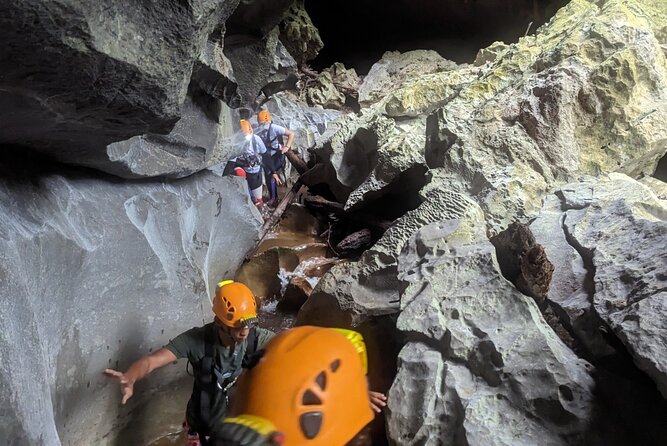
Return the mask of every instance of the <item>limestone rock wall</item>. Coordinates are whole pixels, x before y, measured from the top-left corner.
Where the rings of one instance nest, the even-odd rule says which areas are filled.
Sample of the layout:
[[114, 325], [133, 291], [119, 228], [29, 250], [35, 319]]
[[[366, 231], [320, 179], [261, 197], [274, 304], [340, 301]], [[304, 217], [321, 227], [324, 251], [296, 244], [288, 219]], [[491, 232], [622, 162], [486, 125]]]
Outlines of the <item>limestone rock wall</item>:
[[[653, 414], [631, 410], [631, 405], [654, 404], [657, 418], [667, 415], [665, 401], [649, 401], [657, 385], [663, 393], [665, 364], [660, 316], [664, 310], [664, 223], [664, 182], [647, 179], [667, 151], [664, 123], [667, 118], [667, 62], [664, 51], [667, 5], [662, 1], [607, 0], [603, 1], [573, 0], [534, 34], [509, 45], [498, 42], [481, 51], [473, 65], [454, 65], [431, 53], [386, 54], [364, 79], [360, 89], [361, 111], [331, 122], [316, 151], [325, 164], [304, 177], [311, 184], [326, 183], [333, 196], [349, 210], [391, 208], [401, 213], [381, 238], [356, 261], [337, 264], [322, 278], [298, 314], [298, 322], [361, 327], [381, 318], [397, 317], [395, 338], [404, 340], [390, 394], [387, 427], [391, 444], [621, 444], [638, 435], [649, 445], [667, 441], [667, 432], [647, 421]], [[530, 224], [554, 268], [553, 280], [546, 298], [563, 330], [576, 339], [578, 357], [560, 340], [532, 300], [518, 292], [501, 274], [489, 238], [515, 221]], [[396, 201], [395, 189], [409, 189], [415, 201]], [[405, 180], [416, 172], [423, 172], [423, 183]], [[626, 350], [639, 369], [623, 362]], [[621, 389], [626, 398], [614, 398], [612, 388]], [[370, 367], [390, 367], [380, 361]], [[625, 370], [610, 368], [610, 361]]]
[[207, 173], [172, 182], [122, 183], [76, 174], [47, 174], [33, 180], [15, 178], [6, 172], [0, 184], [0, 282], [0, 318], [4, 324], [0, 336], [1, 377], [0, 396], [5, 409], [0, 420], [0, 443], [18, 445], [113, 444], [119, 429], [131, 418], [136, 422], [141, 416], [136, 407], [155, 411], [160, 409], [147, 403], [153, 390], [183, 375], [182, 367], [171, 367], [141, 385], [129, 406], [120, 408], [118, 387], [100, 373], [107, 367], [125, 369], [135, 358], [162, 346], [177, 333], [210, 320], [210, 298], [217, 280], [233, 275], [247, 251], [257, 242], [261, 221], [254, 207], [249, 205], [244, 183], [237, 178], [223, 178]]

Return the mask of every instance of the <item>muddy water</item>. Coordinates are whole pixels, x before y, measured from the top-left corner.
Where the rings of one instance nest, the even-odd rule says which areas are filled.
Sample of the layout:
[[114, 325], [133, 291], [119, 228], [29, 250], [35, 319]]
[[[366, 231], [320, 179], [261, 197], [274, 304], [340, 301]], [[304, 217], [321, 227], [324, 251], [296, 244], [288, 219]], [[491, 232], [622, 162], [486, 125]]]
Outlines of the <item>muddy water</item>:
[[[261, 326], [276, 332], [292, 327], [296, 316], [296, 310], [286, 311], [281, 310], [279, 302], [290, 287], [290, 282], [295, 283], [302, 279], [308, 284], [304, 287], [314, 288], [320, 278], [338, 259], [332, 257], [325, 240], [317, 236], [325, 230], [318, 221], [303, 207], [293, 204], [287, 211], [280, 222], [265, 238], [260, 244], [253, 258], [244, 264], [235, 278], [249, 285], [261, 303], [258, 315]], [[171, 402], [165, 404], [160, 418], [163, 428], [158, 439], [146, 446], [169, 446], [185, 444], [185, 436], [181, 424], [184, 418], [185, 404], [181, 398], [176, 398]], [[191, 384], [187, 384], [188, 395]], [[186, 391], [179, 389], [179, 393]]]

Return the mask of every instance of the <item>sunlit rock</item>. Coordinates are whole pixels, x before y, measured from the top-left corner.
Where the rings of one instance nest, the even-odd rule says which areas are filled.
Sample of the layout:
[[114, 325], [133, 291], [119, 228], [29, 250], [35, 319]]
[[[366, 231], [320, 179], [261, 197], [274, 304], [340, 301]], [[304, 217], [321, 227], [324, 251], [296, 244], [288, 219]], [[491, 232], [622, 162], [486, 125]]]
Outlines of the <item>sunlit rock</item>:
[[412, 78], [420, 77], [427, 74], [457, 69], [457, 64], [441, 57], [437, 52], [430, 50], [416, 50], [403, 53], [389, 51], [384, 54], [381, 60], [375, 63], [364, 78], [359, 90], [359, 103], [363, 106], [369, 106], [391, 93], [394, 88]]

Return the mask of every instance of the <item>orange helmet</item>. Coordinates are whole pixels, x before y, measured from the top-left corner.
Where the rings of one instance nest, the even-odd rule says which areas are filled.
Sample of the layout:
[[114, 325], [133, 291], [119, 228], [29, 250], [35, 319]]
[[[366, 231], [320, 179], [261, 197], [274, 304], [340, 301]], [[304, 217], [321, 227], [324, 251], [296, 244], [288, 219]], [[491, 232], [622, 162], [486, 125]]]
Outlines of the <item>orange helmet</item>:
[[256, 365], [248, 370], [240, 379], [232, 412], [233, 418], [224, 420], [229, 425], [244, 425], [264, 435], [280, 435], [286, 446], [342, 446], [354, 437], [374, 416], [369, 404], [365, 367], [365, 347], [362, 336], [353, 331], [309, 326], [302, 326], [285, 331], [273, 338], [265, 347], [265, 353]]
[[241, 129], [244, 134], [249, 135], [253, 133], [253, 131], [252, 126], [250, 122], [244, 119], [241, 119], [240, 122]]
[[258, 113], [258, 117], [257, 118], [259, 123], [262, 124], [268, 124], [272, 121], [270, 113], [266, 110], [263, 110]]
[[224, 324], [233, 328], [243, 327], [257, 322], [257, 305], [253, 293], [246, 285], [229, 280], [218, 283], [216, 291], [216, 295], [213, 302], [213, 311], [219, 320]]

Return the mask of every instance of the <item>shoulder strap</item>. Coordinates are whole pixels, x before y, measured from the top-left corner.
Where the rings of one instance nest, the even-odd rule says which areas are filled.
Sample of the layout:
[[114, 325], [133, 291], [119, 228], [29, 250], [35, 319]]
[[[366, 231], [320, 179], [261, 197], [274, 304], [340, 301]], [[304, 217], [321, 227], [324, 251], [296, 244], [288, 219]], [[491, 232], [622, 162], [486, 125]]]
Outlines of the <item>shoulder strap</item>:
[[199, 414], [204, 424], [208, 424], [210, 420], [211, 416], [210, 412], [213, 396], [210, 392], [211, 386], [215, 381], [215, 377], [213, 373], [215, 362], [215, 336], [213, 324], [205, 326], [204, 340], [205, 348], [204, 356], [200, 362], [200, 366], [195, 376], [195, 380], [200, 382], [200, 401]]
[[246, 369], [249, 363], [253, 355], [254, 356], [258, 349], [258, 340], [257, 331], [256, 327], [251, 327], [247, 340], [247, 346], [245, 354], [243, 360], [242, 367]]

